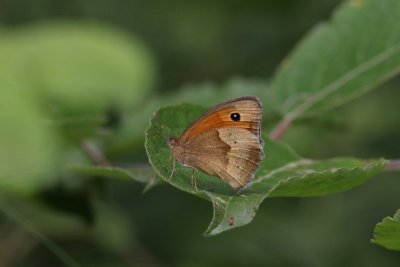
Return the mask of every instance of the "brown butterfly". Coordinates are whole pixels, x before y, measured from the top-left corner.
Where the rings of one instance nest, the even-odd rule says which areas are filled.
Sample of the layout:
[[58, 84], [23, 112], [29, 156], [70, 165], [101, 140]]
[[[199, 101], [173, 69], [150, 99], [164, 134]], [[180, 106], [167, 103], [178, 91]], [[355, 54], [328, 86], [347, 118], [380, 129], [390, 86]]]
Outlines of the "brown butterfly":
[[193, 168], [192, 177], [192, 185], [197, 190], [196, 181], [194, 177], [194, 169], [200, 170], [212, 176], [216, 176], [227, 182], [232, 188], [239, 188], [245, 186], [253, 177], [263, 157], [263, 144], [260, 133], [262, 116], [262, 105], [259, 99], [253, 96], [244, 96], [217, 105], [204, 114], [190, 125], [186, 129], [179, 138], [169, 138], [169, 144], [172, 150], [173, 157], [175, 158], [171, 178], [175, 167], [176, 160], [185, 166]]

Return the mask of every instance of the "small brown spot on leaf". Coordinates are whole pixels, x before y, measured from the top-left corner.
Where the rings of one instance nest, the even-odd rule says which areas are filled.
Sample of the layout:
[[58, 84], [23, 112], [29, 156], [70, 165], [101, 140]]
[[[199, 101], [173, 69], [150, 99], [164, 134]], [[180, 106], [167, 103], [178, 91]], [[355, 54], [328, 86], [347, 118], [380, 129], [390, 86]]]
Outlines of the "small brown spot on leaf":
[[228, 225], [230, 226], [234, 225], [234, 217], [232, 216], [231, 215], [228, 219]]

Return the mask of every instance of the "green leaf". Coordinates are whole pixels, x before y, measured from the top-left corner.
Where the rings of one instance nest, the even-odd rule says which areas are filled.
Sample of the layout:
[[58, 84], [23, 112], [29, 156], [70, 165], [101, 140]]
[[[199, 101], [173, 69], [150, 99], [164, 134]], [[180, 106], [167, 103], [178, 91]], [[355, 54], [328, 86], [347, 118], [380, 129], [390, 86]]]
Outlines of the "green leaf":
[[[209, 197], [213, 202], [214, 208], [214, 217], [209, 227], [205, 233], [207, 235], [215, 235], [232, 228], [244, 225], [250, 222], [256, 214], [258, 207], [266, 197], [286, 196], [295, 197], [322, 196], [339, 192], [350, 189], [366, 181], [381, 171], [385, 163], [384, 160], [365, 161], [347, 158], [321, 161], [303, 160], [288, 162], [281, 167], [267, 171], [263, 174], [257, 175], [254, 181], [250, 183], [247, 188], [234, 194], [229, 197], [221, 196], [217, 194], [207, 193]], [[286, 148], [275, 143], [277, 150], [268, 150], [268, 143], [265, 151], [272, 157], [281, 154], [287, 153]], [[268, 157], [265, 161], [265, 165], [268, 161]], [[215, 202], [219, 202], [217, 206]]]
[[388, 249], [400, 251], [400, 208], [396, 213], [393, 218], [389, 217], [384, 218], [381, 222], [377, 224], [374, 230], [374, 237], [371, 242], [378, 244]]
[[[95, 23], [82, 23], [63, 21], [40, 23], [23, 27], [11, 28], [4, 33], [5, 37], [0, 40], [0, 88], [8, 88], [10, 84], [22, 91], [34, 102], [44, 110], [49, 118], [61, 129], [65, 136], [79, 139], [93, 133], [100, 124], [105, 121], [107, 113], [114, 108], [118, 113], [139, 106], [152, 89], [155, 82], [156, 69], [154, 60], [150, 52], [139, 40], [130, 35], [115, 28]], [[83, 120], [89, 123], [84, 125]]]
[[23, 96], [17, 89], [12, 87], [4, 88], [0, 88], [0, 104], [1, 108], [0, 117], [0, 192], [24, 194], [32, 194], [50, 185], [55, 182], [55, 177], [54, 173], [60, 168], [61, 162], [61, 158], [60, 153], [62, 150], [60, 143], [55, 131], [47, 125], [46, 121], [41, 118], [40, 110]]
[[103, 114], [99, 114], [97, 115], [83, 115], [67, 116], [63, 116], [62, 118], [50, 120], [50, 125], [59, 130], [65, 139], [70, 140], [77, 142], [80, 142], [83, 138], [96, 135], [100, 132], [101, 126], [107, 122], [107, 117]]
[[146, 141], [145, 145], [150, 162], [160, 177], [167, 182], [180, 189], [206, 199], [213, 203], [214, 210], [213, 219], [204, 235], [215, 235], [227, 230], [249, 223], [255, 215], [260, 204], [265, 198], [275, 196], [320, 196], [338, 192], [352, 188], [364, 182], [381, 171], [387, 161], [381, 159], [366, 161], [350, 158], [341, 158], [318, 161], [304, 159], [299, 156], [286, 144], [267, 140], [264, 149], [266, 156], [257, 172], [254, 180], [245, 188], [238, 191], [233, 189], [226, 183], [218, 178], [207, 175], [200, 171], [196, 171], [197, 184], [199, 191], [195, 191], [191, 184], [192, 171], [177, 162], [173, 173], [173, 159], [170, 148], [167, 142], [170, 136], [179, 136], [190, 123], [207, 110], [197, 106], [183, 104], [178, 106], [161, 108], [153, 117], [146, 132]]
[[320, 25], [310, 32], [307, 36], [293, 52], [288, 59], [284, 60], [274, 80], [276, 101], [276, 105], [286, 117], [292, 120], [306, 113], [317, 113], [322, 110], [327, 110], [342, 104], [366, 92], [399, 73], [400, 69], [400, 25], [398, 19], [400, 12], [400, 2], [396, 0], [364, 0], [360, 1], [348, 1], [336, 11], [331, 21]]
[[88, 175], [97, 176], [116, 179], [131, 180], [146, 184], [145, 191], [147, 191], [159, 182], [160, 182], [159, 178], [157, 177], [152, 168], [146, 166], [142, 167], [122, 168], [118, 167], [98, 166], [88, 165], [84, 165], [72, 164], [67, 167], [67, 169], [74, 172], [83, 174]]

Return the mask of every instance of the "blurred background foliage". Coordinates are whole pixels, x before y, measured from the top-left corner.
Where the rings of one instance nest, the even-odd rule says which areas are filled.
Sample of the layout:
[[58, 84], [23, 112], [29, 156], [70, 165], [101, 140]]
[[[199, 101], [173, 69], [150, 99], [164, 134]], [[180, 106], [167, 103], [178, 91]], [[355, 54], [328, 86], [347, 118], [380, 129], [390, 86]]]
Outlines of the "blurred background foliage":
[[[270, 199], [264, 203], [252, 224], [213, 238], [206, 238], [201, 235], [211, 216], [210, 204], [167, 186], [158, 186], [142, 195], [143, 185], [128, 179], [107, 179], [79, 174], [66, 170], [66, 166], [91, 162], [84, 152], [93, 146], [100, 147], [112, 163], [127, 166], [148, 163], [143, 146], [145, 128], [152, 113], [160, 106], [186, 101], [207, 106], [243, 93], [254, 94], [268, 90], [268, 81], [281, 61], [308, 30], [319, 22], [329, 17], [340, 0], [203, 1], [100, 1], [0, 0], [0, 175], [0, 266], [49, 266], [76, 265], [64, 253], [70, 255], [81, 266], [375, 266], [399, 266], [400, 255], [369, 243], [375, 224], [399, 208], [400, 198], [398, 173], [386, 173], [351, 191], [327, 197], [303, 199], [285, 198]], [[350, 155], [365, 158], [398, 158], [400, 153], [398, 104], [400, 79], [396, 78], [378, 89], [341, 107], [312, 124], [303, 119], [293, 126], [284, 139], [305, 157], [320, 158]], [[277, 119], [272, 116], [266, 122], [268, 130]]]

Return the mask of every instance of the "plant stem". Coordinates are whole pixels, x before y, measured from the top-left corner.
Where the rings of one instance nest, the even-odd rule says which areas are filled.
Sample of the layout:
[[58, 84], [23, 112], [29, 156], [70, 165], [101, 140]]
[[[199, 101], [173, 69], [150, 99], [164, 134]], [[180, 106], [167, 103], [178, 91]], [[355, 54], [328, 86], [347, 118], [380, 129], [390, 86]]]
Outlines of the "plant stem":
[[152, 169], [151, 165], [148, 163], [113, 163], [113, 167], [125, 168], [142, 169]]
[[82, 140], [81, 144], [81, 148], [87, 155], [92, 161], [95, 165], [106, 166], [111, 166], [111, 165], [103, 153], [98, 147], [88, 140]]
[[400, 159], [395, 159], [397, 160], [390, 160], [389, 162], [384, 168], [385, 171], [400, 171]]
[[283, 137], [283, 136], [286, 132], [292, 122], [292, 119], [289, 117], [285, 116], [272, 131], [269, 136], [271, 140], [277, 140]]

